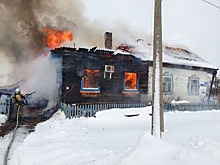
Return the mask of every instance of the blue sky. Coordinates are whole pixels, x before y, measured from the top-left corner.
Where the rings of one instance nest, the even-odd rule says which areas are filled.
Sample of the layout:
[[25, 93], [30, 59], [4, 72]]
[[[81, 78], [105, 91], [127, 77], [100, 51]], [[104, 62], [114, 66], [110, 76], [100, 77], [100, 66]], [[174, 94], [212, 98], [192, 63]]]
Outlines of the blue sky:
[[[162, 3], [163, 37], [163, 43], [171, 45], [182, 45], [186, 47], [197, 54], [204, 59], [214, 65], [220, 68], [220, 31], [219, 33], [220, 25], [220, 9], [219, 9], [208, 4], [201, 0], [163, 0]], [[131, 0], [127, 1], [123, 0], [113, 0], [109, 1], [105, 0], [99, 1], [101, 0], [82, 0], [85, 6], [84, 12], [86, 17], [87, 17], [91, 20], [97, 20], [108, 27], [110, 31], [112, 27], [118, 26], [118, 22], [125, 24], [128, 29], [134, 33], [136, 32], [140, 32], [144, 35], [152, 36], [153, 32], [153, 0]], [[218, 6], [220, 6], [220, 0], [209, 0], [209, 2], [213, 3]]]

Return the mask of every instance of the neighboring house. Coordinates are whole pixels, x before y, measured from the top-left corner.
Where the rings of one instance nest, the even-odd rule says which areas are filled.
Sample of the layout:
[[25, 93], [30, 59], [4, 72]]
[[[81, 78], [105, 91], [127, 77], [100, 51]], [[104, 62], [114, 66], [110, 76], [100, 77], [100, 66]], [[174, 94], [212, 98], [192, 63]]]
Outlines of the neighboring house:
[[[16, 106], [14, 106], [14, 103], [12, 103], [11, 97], [14, 93], [16, 88], [20, 88], [20, 87], [24, 82], [25, 84], [25, 79], [23, 79], [13, 84], [4, 86], [0, 86], [0, 114], [2, 113], [7, 115], [10, 118], [9, 116], [11, 115], [10, 113], [16, 112]], [[43, 97], [35, 97], [32, 101], [31, 99], [31, 95], [29, 95], [25, 100], [25, 105], [23, 108], [23, 117], [25, 117], [28, 115], [33, 115], [30, 117], [36, 117], [38, 113], [40, 114], [40, 111], [38, 110], [41, 110], [47, 107], [48, 100], [47, 100]], [[41, 117], [45, 117], [50, 116], [54, 113], [56, 109], [52, 109], [55, 107], [53, 107], [46, 112], [41, 114]], [[16, 115], [15, 113], [12, 115]], [[36, 116], [34, 116], [35, 114]]]
[[11, 95], [14, 93], [15, 89], [19, 87], [19, 85], [25, 80], [21, 80], [16, 83], [10, 85], [4, 86], [0, 86], [0, 115], [1, 113], [9, 115], [10, 108], [12, 107], [11, 102]]
[[[56, 59], [61, 62], [62, 67], [57, 71], [58, 75], [57, 81], [60, 94], [61, 101], [69, 104], [80, 103], [146, 103], [151, 102], [152, 90], [151, 88], [152, 84], [152, 45], [148, 45], [143, 50], [143, 52], [137, 50], [135, 46], [131, 47], [127, 47], [125, 44], [118, 47], [121, 50], [99, 49], [95, 47], [91, 49], [83, 48], [78, 48], [80, 49], [63, 47], [51, 51], [51, 55], [52, 59]], [[206, 74], [216, 75], [218, 69], [214, 66], [211, 65], [193, 53], [184, 49], [169, 47], [163, 47], [163, 86], [164, 102], [170, 102], [173, 100], [187, 100], [190, 102], [203, 102], [208, 100], [210, 91], [209, 89], [210, 83]]]
[[[211, 81], [209, 77], [211, 76], [213, 78], [216, 76], [218, 68], [210, 64], [195, 54], [184, 49], [168, 47], [164, 47], [163, 50], [163, 94], [164, 102], [170, 102], [173, 100], [186, 100], [192, 103], [205, 102], [209, 100], [210, 94], [210, 90], [211, 90], [210, 86], [212, 86]], [[149, 92], [148, 99], [149, 101], [151, 98], [151, 88], [149, 88]], [[149, 85], [152, 81], [152, 76], [149, 75]], [[152, 67], [150, 67], [149, 74], [153, 73], [152, 72]]]

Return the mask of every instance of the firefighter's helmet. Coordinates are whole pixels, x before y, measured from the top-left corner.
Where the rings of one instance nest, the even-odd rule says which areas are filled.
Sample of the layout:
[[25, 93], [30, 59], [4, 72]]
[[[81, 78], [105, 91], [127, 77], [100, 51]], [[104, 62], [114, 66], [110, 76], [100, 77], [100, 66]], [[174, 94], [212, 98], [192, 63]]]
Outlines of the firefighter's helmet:
[[17, 93], [21, 92], [20, 91], [20, 89], [18, 88], [14, 91]]

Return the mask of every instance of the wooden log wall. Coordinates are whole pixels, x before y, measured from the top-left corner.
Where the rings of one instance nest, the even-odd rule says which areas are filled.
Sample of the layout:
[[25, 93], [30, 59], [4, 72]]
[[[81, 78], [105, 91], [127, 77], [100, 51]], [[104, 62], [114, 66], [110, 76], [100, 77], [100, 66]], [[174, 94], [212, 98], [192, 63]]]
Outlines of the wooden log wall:
[[[61, 101], [72, 104], [77, 103], [133, 103], [140, 103], [140, 98], [141, 94], [147, 94], [148, 90], [148, 64], [144, 64], [140, 59], [135, 57], [131, 55], [126, 55], [120, 54], [114, 55], [112, 51], [96, 50], [98, 51], [90, 51], [87, 49], [78, 49], [78, 50], [71, 48], [60, 48], [52, 51], [52, 54], [56, 55], [60, 55], [62, 58], [62, 76]], [[78, 68], [83, 68], [95, 70], [99, 70], [99, 79], [100, 93], [92, 93], [82, 94], [80, 91], [80, 84], [82, 79], [77, 71]], [[136, 72], [139, 80], [138, 88], [139, 92], [126, 94], [122, 93], [124, 89], [124, 72]], [[108, 75], [104, 79], [104, 69], [105, 65], [110, 65], [115, 66], [115, 70], [110, 80]]]

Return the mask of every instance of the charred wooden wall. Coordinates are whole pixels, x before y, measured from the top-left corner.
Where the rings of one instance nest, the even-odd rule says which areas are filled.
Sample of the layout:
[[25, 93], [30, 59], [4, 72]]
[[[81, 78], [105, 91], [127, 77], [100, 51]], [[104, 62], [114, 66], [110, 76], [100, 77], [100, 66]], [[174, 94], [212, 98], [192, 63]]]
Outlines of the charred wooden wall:
[[[140, 59], [130, 55], [119, 54], [115, 55], [111, 51], [97, 50], [95, 51], [81, 48], [77, 50], [72, 48], [60, 48], [52, 51], [52, 54], [57, 56], [58, 54], [62, 59], [62, 74], [61, 97], [61, 101], [68, 103], [140, 103], [141, 100], [140, 97], [143, 94], [147, 94], [148, 90], [148, 68], [149, 64], [143, 63]], [[79, 76], [81, 68], [83, 68], [95, 70], [99, 70], [99, 79], [100, 93], [92, 93], [82, 94], [80, 91], [81, 77]], [[138, 81], [138, 91], [140, 92], [126, 94], [122, 92], [124, 89], [124, 72], [137, 72]], [[104, 69], [105, 65], [110, 65], [115, 66], [115, 70], [112, 75], [111, 79], [108, 77], [104, 78]]]

